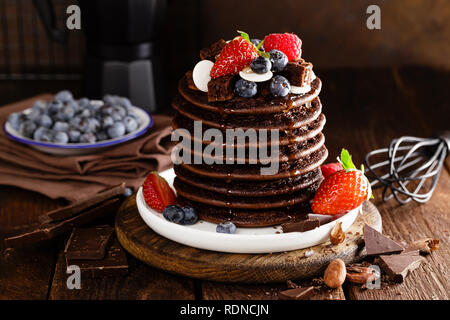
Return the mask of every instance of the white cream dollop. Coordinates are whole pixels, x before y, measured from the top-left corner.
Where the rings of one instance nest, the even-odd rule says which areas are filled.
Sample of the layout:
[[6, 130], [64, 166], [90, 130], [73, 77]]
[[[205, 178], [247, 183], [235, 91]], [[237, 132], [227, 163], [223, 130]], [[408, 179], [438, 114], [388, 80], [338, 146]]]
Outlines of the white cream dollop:
[[212, 61], [208, 60], [202, 60], [197, 63], [193, 70], [193, 74], [192, 75], [194, 84], [199, 90], [204, 92], [208, 92], [208, 83], [211, 79], [210, 74], [210, 72], [214, 64]]

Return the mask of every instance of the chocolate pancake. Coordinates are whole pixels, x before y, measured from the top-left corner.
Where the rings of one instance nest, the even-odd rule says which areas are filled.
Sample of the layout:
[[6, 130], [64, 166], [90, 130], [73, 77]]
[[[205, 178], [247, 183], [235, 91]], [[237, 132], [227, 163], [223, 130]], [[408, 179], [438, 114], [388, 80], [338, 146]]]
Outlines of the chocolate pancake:
[[199, 215], [200, 219], [215, 223], [220, 223], [224, 221], [232, 221], [237, 227], [262, 227], [278, 225], [282, 223], [298, 221], [306, 219], [311, 210], [309, 202], [304, 202], [288, 208], [281, 208], [257, 210], [245, 209], [233, 209], [208, 205], [187, 199], [179, 195], [178, 201], [181, 205], [194, 207]]
[[175, 178], [174, 185], [178, 195], [180, 195], [187, 199], [205, 204], [228, 208], [249, 209], [267, 209], [285, 207], [296, 205], [303, 202], [308, 201], [313, 197], [320, 183], [319, 181], [318, 181], [303, 189], [300, 189], [291, 193], [274, 196], [267, 196], [262, 198], [254, 197], [243, 197], [219, 193], [196, 187], [190, 184], [184, 182], [178, 178]]
[[172, 103], [173, 108], [186, 117], [195, 121], [202, 121], [202, 124], [215, 128], [224, 129], [230, 128], [255, 129], [267, 129], [290, 130], [302, 127], [315, 121], [320, 116], [322, 107], [318, 96], [312, 101], [294, 108], [286, 108], [283, 112], [273, 113], [228, 114], [219, 113], [199, 108], [178, 95]]
[[298, 190], [306, 188], [314, 183], [322, 180], [322, 176], [320, 168], [318, 168], [305, 174], [290, 178], [267, 181], [238, 181], [228, 181], [221, 179], [208, 178], [196, 175], [181, 166], [174, 166], [175, 172], [178, 179], [193, 186], [223, 194], [235, 196], [259, 197], [270, 196], [292, 193]]
[[261, 175], [261, 168], [266, 168], [270, 165], [252, 164], [222, 164], [224, 165], [213, 164], [209, 165], [205, 164], [180, 164], [185, 168], [195, 174], [206, 177], [233, 180], [268, 180], [283, 179], [304, 174], [317, 168], [324, 162], [328, 155], [328, 151], [324, 145], [318, 150], [308, 155], [301, 159], [295, 160], [291, 162], [285, 162], [279, 163], [278, 171], [276, 174], [268, 175]]
[[[191, 140], [191, 162], [193, 162], [194, 156], [203, 157], [203, 160], [207, 163], [218, 163], [219, 159], [222, 159], [222, 164], [226, 164], [226, 159], [233, 159], [235, 163], [250, 163], [251, 161], [256, 161], [257, 163], [261, 163], [261, 159], [259, 157], [259, 144], [252, 144], [256, 158], [250, 158], [249, 153], [250, 151], [248, 146], [234, 146], [233, 156], [230, 157], [227, 153], [226, 145], [221, 144], [217, 144], [217, 148], [222, 151], [221, 156], [215, 154], [215, 148], [212, 153], [205, 154], [202, 149], [197, 152]], [[318, 150], [324, 145], [325, 139], [323, 134], [319, 133], [318, 135], [308, 140], [303, 141], [299, 143], [295, 143], [287, 145], [278, 146], [278, 159], [273, 161], [284, 162], [296, 160], [304, 157]], [[271, 152], [271, 143], [267, 147], [269, 157], [262, 159], [266, 160], [270, 159]], [[211, 145], [215, 145], [213, 142]]]
[[[322, 112], [317, 119], [310, 123], [300, 127], [289, 130], [290, 129], [284, 129], [279, 131], [278, 141], [280, 145], [285, 145], [298, 143], [316, 136], [322, 131], [326, 121], [325, 115]], [[198, 140], [194, 133], [194, 122], [190, 119], [178, 113], [175, 116], [172, 121], [172, 125], [174, 129], [186, 129], [190, 134], [190, 138], [195, 141], [200, 141], [205, 144], [209, 144], [211, 141]], [[203, 137], [206, 130], [213, 129], [217, 129], [203, 124], [201, 129], [201, 136]], [[270, 129], [267, 133], [267, 141], [270, 146], [271, 144], [271, 133]], [[218, 129], [225, 135], [225, 129]], [[246, 146], [248, 146], [250, 142], [246, 141]], [[258, 132], [259, 128], [253, 128]]]
[[290, 94], [283, 98], [275, 98], [272, 96], [263, 96], [259, 95], [251, 99], [236, 96], [230, 100], [212, 103], [208, 101], [206, 93], [196, 90], [189, 89], [185, 76], [178, 82], [178, 90], [182, 97], [198, 108], [205, 109], [217, 114], [250, 114], [271, 113], [284, 112], [286, 109], [303, 105], [307, 102], [311, 101], [319, 95], [321, 88], [321, 80], [317, 78], [311, 82], [311, 91], [303, 95], [298, 95]]

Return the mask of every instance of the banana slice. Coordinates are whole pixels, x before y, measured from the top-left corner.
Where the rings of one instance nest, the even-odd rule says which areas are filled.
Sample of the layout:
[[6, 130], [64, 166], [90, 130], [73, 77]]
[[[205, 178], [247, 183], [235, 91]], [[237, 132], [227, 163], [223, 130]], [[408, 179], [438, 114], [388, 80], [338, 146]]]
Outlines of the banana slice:
[[291, 90], [290, 92], [294, 94], [303, 94], [308, 93], [311, 89], [310, 85], [305, 85], [301, 87], [291, 85]]
[[208, 60], [203, 60], [199, 62], [198, 62], [194, 68], [193, 71], [193, 80], [195, 85], [199, 90], [204, 92], [208, 92], [208, 83], [211, 79], [210, 74], [210, 72], [214, 64], [212, 61]]
[[250, 67], [246, 67], [241, 71], [239, 73], [240, 77], [248, 81], [257, 82], [263, 82], [268, 80], [272, 78], [273, 74], [270, 70], [267, 72], [263, 74], [258, 74], [254, 72], [253, 71]]

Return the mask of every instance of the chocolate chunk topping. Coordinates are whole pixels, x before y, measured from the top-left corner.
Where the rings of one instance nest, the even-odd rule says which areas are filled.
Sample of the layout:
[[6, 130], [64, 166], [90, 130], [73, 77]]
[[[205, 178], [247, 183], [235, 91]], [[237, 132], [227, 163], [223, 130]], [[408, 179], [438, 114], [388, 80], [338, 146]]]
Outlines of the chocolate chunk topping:
[[418, 254], [413, 254], [409, 253], [396, 255], [382, 255], [378, 257], [376, 261], [385, 272], [389, 276], [392, 281], [399, 283], [403, 282], [404, 278], [410, 274], [414, 270], [418, 268], [423, 260], [423, 258]]
[[365, 244], [367, 255], [376, 255], [397, 253], [401, 252], [405, 249], [402, 246], [393, 240], [385, 236], [371, 227], [369, 225], [365, 224], [363, 229]]
[[314, 287], [310, 286], [311, 287], [300, 287], [279, 292], [278, 297], [282, 300], [305, 300], [311, 297], [314, 293]]
[[296, 222], [291, 222], [285, 223], [281, 225], [282, 228], [284, 233], [293, 232], [303, 232], [311, 230], [320, 226], [320, 224], [319, 219], [315, 218], [310, 218], [312, 219], [307, 219], [302, 221]]
[[234, 79], [235, 79], [234, 75], [226, 75], [221, 77], [210, 80], [208, 84], [208, 101], [212, 102], [217, 101], [223, 101], [228, 100], [233, 98], [234, 94], [234, 89], [233, 91], [234, 83]]
[[201, 49], [200, 52], [200, 58], [203, 60], [210, 60], [214, 62], [216, 59], [217, 55], [219, 55], [226, 44], [226, 40], [221, 39], [220, 40], [212, 44], [210, 47]]
[[301, 61], [297, 61], [293, 62], [288, 62], [288, 63], [282, 73], [289, 81], [291, 85], [298, 86], [300, 87], [306, 84], [309, 85], [311, 81], [312, 64], [307, 62]]
[[112, 227], [106, 225], [90, 228], [74, 228], [65, 248], [65, 254], [67, 259], [72, 260], [78, 259], [85, 260], [93, 260], [102, 259], [105, 257], [106, 249], [114, 231]]

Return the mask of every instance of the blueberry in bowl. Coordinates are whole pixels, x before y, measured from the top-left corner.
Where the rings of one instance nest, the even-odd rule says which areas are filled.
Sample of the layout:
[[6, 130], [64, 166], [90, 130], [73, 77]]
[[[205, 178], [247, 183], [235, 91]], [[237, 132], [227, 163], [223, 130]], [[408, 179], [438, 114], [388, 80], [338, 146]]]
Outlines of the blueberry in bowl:
[[101, 151], [101, 149], [131, 140], [145, 133], [153, 124], [152, 117], [144, 110], [132, 105], [128, 99], [123, 97], [108, 95], [101, 100], [91, 100], [87, 98], [75, 99], [70, 91], [64, 90], [55, 95], [52, 101], [37, 101], [29, 108], [23, 111], [10, 114], [3, 126], [4, 131], [10, 139], [30, 146], [46, 153], [61, 155], [91, 154]]

